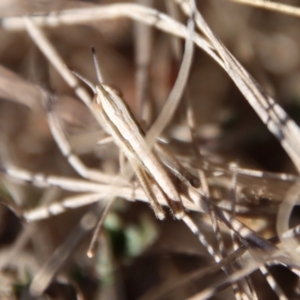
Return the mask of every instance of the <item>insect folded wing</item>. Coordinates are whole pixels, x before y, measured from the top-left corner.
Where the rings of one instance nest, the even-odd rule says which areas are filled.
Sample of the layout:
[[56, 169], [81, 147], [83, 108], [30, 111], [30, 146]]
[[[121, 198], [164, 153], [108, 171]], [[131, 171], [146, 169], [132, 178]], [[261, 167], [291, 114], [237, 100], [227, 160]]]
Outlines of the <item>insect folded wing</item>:
[[[142, 132], [124, 101], [109, 87], [104, 85], [97, 85], [94, 106], [100, 113], [106, 128], [112, 136], [116, 144], [124, 153], [130, 162], [132, 163], [134, 159], [149, 172], [145, 178], [145, 172], [138, 178], [143, 181], [147, 176], [151, 176], [158, 186], [164, 192], [168, 199], [172, 210], [176, 218], [181, 219], [184, 215], [183, 205], [179, 194], [168, 174], [160, 162], [152, 152], [145, 140]], [[141, 183], [141, 184], [145, 190], [145, 183]], [[150, 201], [153, 203], [153, 197]], [[149, 191], [144, 192], [149, 193]]]

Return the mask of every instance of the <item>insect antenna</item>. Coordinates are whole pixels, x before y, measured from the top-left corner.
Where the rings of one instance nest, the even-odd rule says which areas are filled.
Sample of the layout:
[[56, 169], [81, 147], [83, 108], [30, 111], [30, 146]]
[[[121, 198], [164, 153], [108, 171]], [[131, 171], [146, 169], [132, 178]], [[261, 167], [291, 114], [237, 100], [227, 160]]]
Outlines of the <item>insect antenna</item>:
[[98, 60], [96, 55], [96, 51], [94, 46], [91, 46], [91, 48], [94, 64], [96, 71], [97, 78], [99, 83], [103, 83], [103, 79], [101, 73]]
[[[96, 73], [97, 79], [99, 83], [102, 83], [103, 81], [100, 69], [98, 60], [96, 55], [96, 51], [94, 47], [95, 46], [91, 46], [91, 48], [94, 64], [96, 71]], [[72, 73], [79, 79], [92, 89], [92, 90], [95, 95], [96, 93], [95, 85], [90, 81], [78, 73], [76, 71], [72, 70]]]
[[92, 89], [93, 93], [96, 94], [96, 90], [94, 84], [91, 84], [93, 83], [78, 73], [76, 71], [72, 70], [72, 73], [79, 79]]

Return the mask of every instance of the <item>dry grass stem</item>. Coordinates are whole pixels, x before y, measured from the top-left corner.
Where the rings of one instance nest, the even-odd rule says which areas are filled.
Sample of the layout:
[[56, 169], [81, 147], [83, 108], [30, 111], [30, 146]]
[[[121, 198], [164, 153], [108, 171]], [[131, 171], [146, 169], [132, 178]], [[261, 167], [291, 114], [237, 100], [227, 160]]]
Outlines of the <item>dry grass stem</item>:
[[[228, 1], [165, 0], [113, 1], [79, 1], [57, 0], [52, 2], [42, 1], [8, 2], [0, 4], [0, 202], [0, 299], [140, 299], [296, 299], [299, 295], [299, 178], [300, 165], [299, 88], [300, 43], [295, 19], [288, 16], [299, 16], [298, 8], [284, 4], [257, 0], [231, 0], [242, 5], [233, 5]], [[272, 11], [288, 14], [283, 17]]]
[[286, 14], [293, 16], [299, 17], [300, 15], [300, 9], [294, 6], [281, 3], [268, 1], [264, 0], [231, 0], [229, 1], [236, 2], [242, 4], [249, 5], [255, 7], [266, 9], [268, 10]]

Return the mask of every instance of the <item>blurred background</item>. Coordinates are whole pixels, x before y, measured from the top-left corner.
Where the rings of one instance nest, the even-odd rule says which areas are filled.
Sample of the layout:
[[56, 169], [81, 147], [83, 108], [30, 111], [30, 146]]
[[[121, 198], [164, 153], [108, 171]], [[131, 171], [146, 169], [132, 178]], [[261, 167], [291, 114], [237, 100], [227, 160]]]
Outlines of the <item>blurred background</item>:
[[[79, 225], [85, 215], [103, 212], [103, 206], [96, 204], [72, 210], [36, 223], [27, 224], [20, 216], [24, 211], [48, 202], [67, 198], [71, 193], [55, 188], [39, 189], [29, 184], [20, 183], [1, 175], [0, 188], [0, 263], [0, 299], [30, 299], [29, 286], [35, 275], [50, 260], [52, 278], [48, 287], [37, 299], [185, 299], [226, 276], [220, 271], [205, 278], [190, 278], [191, 273], [202, 270], [213, 262], [197, 239], [184, 225], [169, 214], [166, 221], [157, 221], [148, 204], [118, 199], [109, 213], [99, 239], [96, 255], [91, 259], [85, 256], [94, 231], [89, 226], [83, 233]], [[52, 110], [59, 118], [71, 145], [87, 166], [100, 169], [108, 174], [117, 174], [119, 167], [117, 146], [96, 146], [102, 132], [88, 110], [38, 48], [25, 30], [11, 30], [0, 24], [0, 166], [14, 166], [34, 172], [79, 178], [60, 152], [50, 132], [41, 96], [45, 92], [53, 97]], [[264, 125], [225, 72], [201, 49], [195, 48], [193, 62], [185, 95], [171, 122], [163, 133], [173, 153], [195, 174], [206, 160], [228, 169], [228, 163], [234, 163], [242, 167], [273, 172], [295, 173], [292, 163], [278, 142]], [[180, 64], [175, 51], [181, 56], [185, 42], [151, 27], [141, 28], [140, 24], [127, 18], [119, 18], [102, 21], [93, 21], [78, 25], [60, 25], [41, 28], [66, 65], [95, 84], [97, 80], [90, 48], [92, 44], [96, 49], [104, 82], [120, 90], [135, 118], [148, 129], [162, 108], [175, 81]], [[198, 8], [216, 35], [249, 72], [264, 88], [292, 117], [296, 122], [300, 122], [300, 39], [299, 35], [300, 19], [295, 17], [223, 0], [197, 1]], [[287, 190], [287, 183], [270, 181], [267, 177], [257, 180], [241, 176], [237, 178], [242, 187], [241, 200], [248, 209], [247, 213], [238, 215], [241, 220], [264, 238], [274, 237], [277, 209]], [[13, 17], [58, 15], [63, 11], [131, 1], [2, 0], [0, 4], [0, 19], [5, 20]], [[272, 273], [288, 297], [296, 299], [297, 277], [287, 269], [279, 266], [271, 268]], [[143, 0], [130, 2], [152, 7], [173, 17], [186, 24], [187, 19], [172, 1]], [[259, 299], [278, 299], [261, 273], [257, 271], [250, 276]], [[187, 97], [195, 117], [197, 141], [204, 161], [199, 162], [194, 152], [186, 117]], [[233, 173], [229, 171], [225, 176], [229, 182], [226, 187], [210, 180], [211, 192], [216, 203], [230, 196]], [[149, 62], [146, 66], [147, 78], [142, 96], [140, 96], [137, 75], [139, 68], [138, 55], [149, 50]], [[196, 223], [214, 244], [214, 234], [208, 215], [195, 213]], [[213, 299], [234, 299], [231, 287], [213, 295]], [[146, 30], [150, 40], [138, 41], [138, 30]], [[285, 4], [300, 6], [300, 1], [285, 0]], [[296, 207], [293, 222], [298, 222]], [[142, 46], [147, 43], [146, 51]], [[228, 246], [230, 242], [226, 234]]]

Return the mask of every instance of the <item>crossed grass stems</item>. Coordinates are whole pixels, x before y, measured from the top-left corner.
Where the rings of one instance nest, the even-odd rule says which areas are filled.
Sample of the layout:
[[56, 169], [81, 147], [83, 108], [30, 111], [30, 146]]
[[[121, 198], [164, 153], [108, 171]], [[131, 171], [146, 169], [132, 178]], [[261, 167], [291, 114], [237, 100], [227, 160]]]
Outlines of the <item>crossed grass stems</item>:
[[[236, 196], [233, 192], [232, 202], [226, 210], [212, 204], [210, 200], [209, 183], [205, 173], [211, 171], [215, 178], [223, 174], [233, 174], [233, 180], [229, 188], [233, 190], [239, 189], [235, 176], [243, 175], [297, 182], [297, 176], [282, 174], [274, 174], [242, 169], [235, 166], [221, 167], [208, 163], [203, 165], [203, 169], [198, 170], [201, 186], [198, 190], [188, 186], [178, 192], [183, 202], [185, 208], [210, 214], [213, 229], [217, 236], [218, 249], [210, 245], [188, 213], [184, 213], [180, 217], [206, 248], [215, 261], [228, 276], [225, 282], [228, 286], [231, 282], [236, 299], [255, 299], [255, 292], [247, 275], [256, 269], [260, 269], [270, 285], [281, 300], [287, 298], [268, 270], [269, 266], [278, 263], [288, 267], [295, 273], [299, 275], [299, 268], [296, 262], [268, 241], [258, 235], [235, 218], [235, 214], [240, 212], [241, 207], [234, 202]], [[137, 15], [131, 9], [131, 17], [141, 20], [141, 15], [146, 12], [145, 22], [150, 23], [154, 26], [163, 28], [165, 22], [172, 22], [177, 26], [179, 34], [186, 37], [185, 60], [182, 65], [186, 67], [191, 61], [192, 54], [191, 45], [193, 40], [216, 60], [228, 73], [273, 134], [277, 137], [299, 170], [299, 158], [297, 154], [299, 142], [299, 129], [276, 102], [268, 96], [218, 40], [211, 31], [198, 11], [193, 6], [193, 1], [176, 1], [187, 15], [191, 16], [187, 29], [172, 19], [156, 11], [137, 5], [128, 5], [127, 8], [135, 8]], [[154, 191], [154, 195], [150, 195], [157, 202], [158, 208], [171, 202], [150, 178], [146, 178], [151, 187], [150, 190], [137, 188], [133, 190], [129, 180], [131, 172], [127, 170], [126, 164], [120, 163], [129, 175], [125, 176], [112, 177], [100, 171], [86, 168], [78, 156], [73, 153], [66, 136], [55, 113], [46, 104], [48, 121], [53, 137], [61, 151], [72, 167], [83, 177], [88, 180], [82, 180], [37, 174], [32, 174], [28, 171], [15, 168], [3, 167], [2, 172], [11, 177], [29, 182], [36, 186], [45, 188], [56, 186], [69, 191], [83, 193], [51, 205], [22, 213], [22, 217], [29, 221], [34, 221], [61, 213], [68, 209], [106, 199], [108, 194], [119, 195], [124, 198], [131, 199], [149, 200], [149, 191]], [[87, 93], [78, 85], [75, 77], [67, 70], [58, 54], [36, 23], [42, 22], [42, 18], [22, 18], [23, 25], [36, 44], [88, 107], [93, 115], [95, 114]], [[222, 265], [223, 260], [228, 256], [218, 222], [224, 223], [232, 233], [234, 247], [236, 251], [242, 247], [247, 249], [242, 262], [237, 259], [241, 256], [236, 256], [234, 262]], [[31, 290], [34, 294], [41, 294], [55, 274], [48, 275], [47, 281], [42, 275], [49, 271], [46, 266], [34, 278]], [[205, 299], [215, 293], [224, 282], [203, 291], [194, 297]], [[179, 165], [175, 168], [173, 164], [173, 170], [185, 183], [192, 181], [187, 179], [189, 175], [184, 176], [185, 169]], [[292, 237], [299, 232], [299, 227], [295, 227], [284, 233], [286, 237]], [[117, 5], [103, 7], [103, 9], [112, 10], [120, 14], [125, 12]], [[194, 21], [207, 38], [205, 39], [193, 31]], [[264, 258], [259, 257], [253, 246], [262, 250], [265, 254]], [[64, 13], [59, 16], [52, 16], [59, 19], [63, 24]], [[188, 72], [182, 76], [186, 79], [181, 81], [184, 87], [187, 79]], [[107, 212], [114, 196], [106, 204]], [[103, 222], [104, 216], [99, 223], [98, 230]], [[184, 88], [180, 87], [179, 97], [182, 93]], [[239, 268], [244, 272], [243, 276], [238, 272]], [[193, 120], [189, 120], [191, 127], [193, 127]], [[150, 176], [145, 174], [138, 176], [141, 182], [141, 176]], [[10, 20], [2, 23], [7, 26]], [[50, 24], [51, 16], [46, 21]], [[49, 104], [49, 98], [47, 94], [46, 98]], [[155, 17], [154, 22], [150, 14]], [[177, 104], [173, 104], [174, 110]], [[97, 231], [94, 240], [97, 236]]]

